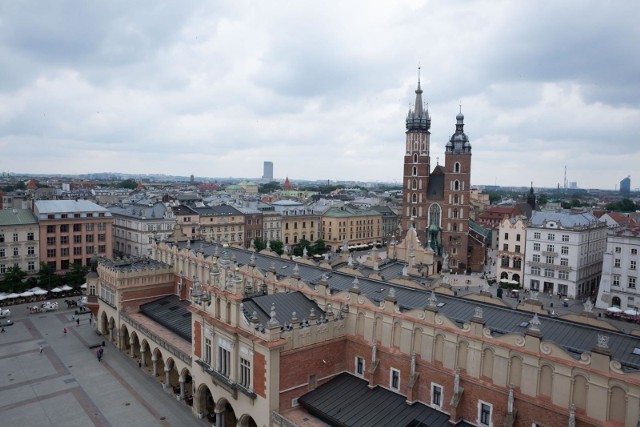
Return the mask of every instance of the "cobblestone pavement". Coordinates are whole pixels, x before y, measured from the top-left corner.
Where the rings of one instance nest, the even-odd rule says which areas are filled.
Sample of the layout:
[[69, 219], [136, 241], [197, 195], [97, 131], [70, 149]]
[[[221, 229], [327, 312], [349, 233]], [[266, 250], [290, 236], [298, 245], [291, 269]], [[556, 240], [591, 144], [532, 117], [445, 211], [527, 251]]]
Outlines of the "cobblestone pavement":
[[204, 426], [209, 425], [191, 415], [191, 408], [164, 390], [156, 380], [138, 368], [136, 363], [107, 342], [102, 361], [98, 362], [94, 349], [89, 349], [89, 345], [101, 343], [103, 338], [98, 336], [85, 315], [78, 326], [73, 319], [74, 309], [64, 309], [64, 300], [59, 300], [60, 310], [43, 313], [30, 314], [26, 304], [9, 307], [13, 324], [5, 327], [5, 332], [0, 334], [0, 418], [2, 425], [67, 426], [117, 426], [126, 425], [147, 426]]

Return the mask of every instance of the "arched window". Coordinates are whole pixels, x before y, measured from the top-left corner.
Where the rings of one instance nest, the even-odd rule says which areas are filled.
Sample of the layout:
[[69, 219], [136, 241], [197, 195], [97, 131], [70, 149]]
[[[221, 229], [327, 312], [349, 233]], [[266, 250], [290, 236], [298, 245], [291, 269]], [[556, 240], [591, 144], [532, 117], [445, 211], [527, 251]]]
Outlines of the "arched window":
[[521, 386], [522, 362], [521, 358], [513, 356], [515, 357], [511, 357], [511, 361], [509, 371], [509, 383], [514, 385], [516, 388]]
[[455, 181], [454, 182], [454, 187], [453, 189], [457, 191], [458, 190], [460, 189], [460, 184], [458, 180], [457, 180]]
[[576, 408], [584, 410], [586, 409], [588, 382], [584, 376], [580, 375], [576, 375], [573, 380], [573, 384], [572, 403], [575, 403]]
[[489, 349], [484, 349], [482, 357], [482, 373], [481, 375], [485, 377], [492, 378], [493, 376], [494, 355], [493, 351]]
[[464, 369], [466, 369], [467, 364], [468, 344], [466, 341], [461, 341], [458, 346], [457, 361], [457, 368]]
[[417, 175], [417, 167], [414, 166], [412, 169], [412, 175], [415, 176]]
[[458, 209], [454, 209], [453, 212], [453, 218], [458, 218]]
[[414, 193], [412, 196], [412, 202], [415, 203], [417, 202], [417, 195]]
[[438, 334], [436, 337], [434, 348], [434, 360], [437, 361], [442, 362], [443, 360], [444, 346], [444, 339], [442, 335]]
[[454, 165], [454, 172], [456, 173], [460, 173], [461, 168], [460, 167], [460, 163], [458, 162], [457, 161]]
[[439, 205], [438, 204], [434, 204], [430, 206], [429, 211], [429, 225], [436, 224], [439, 228], [441, 225], [441, 210]]
[[626, 412], [627, 398], [625, 390], [618, 386], [610, 387], [609, 398], [609, 417], [608, 415], [609, 420], [617, 422], [621, 425], [625, 425], [626, 419]]
[[551, 367], [547, 365], [543, 365], [540, 370], [539, 385], [539, 394], [543, 396], [551, 397], [552, 392], [553, 376], [553, 371]]
[[414, 330], [413, 338], [412, 351], [416, 356], [421, 356], [422, 354], [422, 335], [423, 333], [421, 329], [418, 328]]
[[415, 141], [414, 144], [414, 150], [418, 150], [418, 141]]
[[413, 157], [413, 163], [418, 163], [418, 154], [414, 154]]
[[454, 204], [458, 204], [459, 202], [459, 198], [457, 194], [455, 195], [454, 196]]
[[417, 212], [416, 207], [413, 207], [412, 210], [412, 216], [415, 217], [417, 216]]
[[414, 179], [413, 178], [413, 182], [412, 186], [413, 190], [416, 190], [417, 188], [417, 183], [416, 185], [417, 181]]
[[458, 230], [457, 224], [455, 223], [452, 225], [453, 229], [452, 231], [455, 232], [459, 231]]

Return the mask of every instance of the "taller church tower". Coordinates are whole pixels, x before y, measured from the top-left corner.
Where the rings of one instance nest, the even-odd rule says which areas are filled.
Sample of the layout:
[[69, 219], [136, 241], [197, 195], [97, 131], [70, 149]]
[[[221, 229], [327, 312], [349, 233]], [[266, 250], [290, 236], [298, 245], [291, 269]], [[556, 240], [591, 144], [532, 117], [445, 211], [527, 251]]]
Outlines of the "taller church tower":
[[406, 120], [406, 135], [403, 177], [403, 198], [401, 220], [401, 227], [405, 233], [413, 223], [419, 239], [422, 244], [426, 243], [427, 214], [427, 190], [430, 172], [430, 132], [431, 120], [427, 109], [423, 103], [422, 96], [423, 92], [420, 85], [420, 79], [418, 79], [414, 109], [409, 111]]

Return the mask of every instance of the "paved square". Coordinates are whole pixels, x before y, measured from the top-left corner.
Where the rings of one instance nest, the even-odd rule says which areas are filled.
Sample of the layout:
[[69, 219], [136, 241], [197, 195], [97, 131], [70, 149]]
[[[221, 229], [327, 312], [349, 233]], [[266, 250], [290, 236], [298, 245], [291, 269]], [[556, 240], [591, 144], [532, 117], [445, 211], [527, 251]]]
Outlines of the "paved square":
[[[94, 351], [89, 345], [100, 343], [103, 339], [95, 333], [94, 324], [89, 325], [88, 317], [83, 317], [79, 326], [72, 319], [75, 309], [63, 309], [64, 303], [59, 300], [60, 310], [46, 313], [30, 314], [26, 304], [10, 307], [14, 324], [5, 328], [6, 333], [0, 333], [0, 415], [3, 425], [71, 426], [113, 426], [126, 425], [149, 426], [205, 426], [209, 424], [192, 416], [190, 407], [162, 389], [161, 385], [131, 359], [107, 342], [102, 362], [98, 362]], [[40, 345], [44, 348], [41, 354]]]

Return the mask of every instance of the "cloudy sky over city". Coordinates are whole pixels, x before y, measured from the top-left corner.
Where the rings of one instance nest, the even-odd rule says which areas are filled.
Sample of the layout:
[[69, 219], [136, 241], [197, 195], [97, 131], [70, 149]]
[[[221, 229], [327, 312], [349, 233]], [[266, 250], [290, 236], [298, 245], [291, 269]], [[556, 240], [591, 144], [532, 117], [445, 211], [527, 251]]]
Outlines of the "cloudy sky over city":
[[260, 177], [264, 160], [273, 161], [275, 178], [380, 181], [401, 181], [406, 113], [413, 103], [419, 65], [424, 96], [432, 117], [431, 162], [444, 162], [444, 146], [453, 132], [460, 103], [473, 149], [473, 185], [528, 185], [553, 187], [563, 184], [566, 165], [567, 179], [582, 188], [614, 188], [621, 179], [631, 174], [632, 188], [640, 187], [640, 25], [640, 4], [637, 0], [601, 1], [273, 1], [267, 2], [157, 1], [20, 1], [0, 1], [0, 172], [65, 173], [113, 172], [211, 177]]

